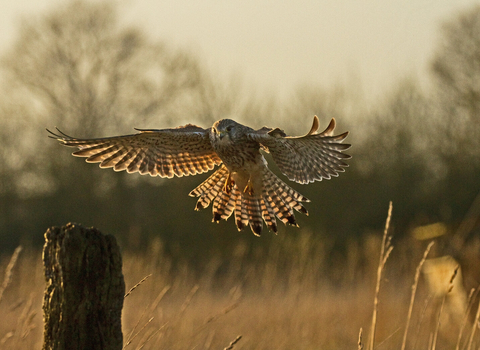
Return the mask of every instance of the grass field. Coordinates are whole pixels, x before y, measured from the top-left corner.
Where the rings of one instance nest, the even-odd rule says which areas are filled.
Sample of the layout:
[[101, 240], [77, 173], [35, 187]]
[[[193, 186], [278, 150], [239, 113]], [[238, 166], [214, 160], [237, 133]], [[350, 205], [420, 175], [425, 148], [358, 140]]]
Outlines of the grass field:
[[[453, 289], [445, 296], [434, 294], [425, 281], [425, 275], [418, 270], [428, 244], [408, 238], [392, 243], [387, 239], [382, 244], [382, 232], [374, 233], [364, 238], [361, 245], [347, 244], [348, 249], [333, 260], [324, 254], [328, 242], [321, 242], [310, 232], [300, 231], [296, 240], [288, 235], [279, 235], [267, 252], [259, 252], [263, 259], [254, 259], [240, 243], [233, 255], [222, 259], [214, 256], [205, 266], [195, 268], [187, 264], [175, 265], [162, 251], [162, 243], [154, 240], [144, 254], [123, 253], [123, 268], [127, 290], [138, 284], [125, 299], [123, 317], [124, 349], [225, 349], [233, 342], [230, 349], [371, 349], [371, 328], [375, 328], [374, 349], [480, 349], [480, 339], [474, 326], [477, 304], [467, 300], [465, 304], [455, 304], [458, 286], [452, 282]], [[17, 257], [5, 256], [0, 265], [3, 283], [0, 289], [0, 349], [41, 349], [43, 332], [42, 305], [44, 283], [40, 251], [24, 249]], [[476, 261], [462, 262], [478, 268], [478, 253], [472, 255]], [[446, 289], [454, 273], [450, 270], [444, 278]], [[464, 305], [469, 305], [469, 317], [465, 317]], [[361, 328], [362, 334], [360, 344], [358, 336]]]

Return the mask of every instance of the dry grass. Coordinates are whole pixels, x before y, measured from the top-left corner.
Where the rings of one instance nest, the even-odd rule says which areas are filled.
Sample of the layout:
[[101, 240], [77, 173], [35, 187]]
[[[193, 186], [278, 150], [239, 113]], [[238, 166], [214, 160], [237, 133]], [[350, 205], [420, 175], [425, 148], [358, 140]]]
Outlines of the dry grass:
[[388, 234], [392, 212], [393, 207], [391, 202], [390, 202], [384, 231], [381, 244], [379, 262], [377, 270], [377, 277], [376, 281], [374, 299], [373, 310], [370, 334], [369, 350], [374, 350], [377, 318], [380, 286], [382, 281], [383, 273], [386, 263], [394, 247], [391, 244], [391, 236], [388, 236]]
[[[331, 265], [326, 254], [329, 242], [321, 242], [311, 233], [304, 231], [294, 241], [289, 234], [277, 236], [263, 260], [253, 259], [242, 244], [233, 255], [224, 259], [213, 256], [209, 264], [195, 269], [187, 264], [174, 265], [169, 257], [162, 253], [159, 242], [152, 242], [150, 250], [141, 254], [124, 253], [124, 271], [127, 289], [123, 317], [124, 349], [355, 349], [371, 348], [372, 323], [375, 327], [374, 349], [450, 349], [454, 349], [458, 342], [458, 349], [478, 349], [480, 342], [476, 328], [472, 326], [475, 316], [480, 317], [480, 310], [470, 297], [469, 309], [473, 315], [460, 330], [465, 334], [459, 340], [459, 327], [440, 324], [440, 308], [427, 290], [420, 273], [427, 244], [407, 240], [395, 242], [395, 249], [391, 251], [388, 238], [382, 239], [380, 234], [373, 234], [365, 238], [360, 246], [351, 244], [341, 259]], [[0, 348], [17, 349], [41, 349], [43, 324], [41, 307], [44, 287], [40, 252], [26, 249], [12, 267], [10, 255], [0, 261], [0, 276], [9, 275], [0, 305]], [[372, 322], [372, 301], [375, 297], [375, 321]]]
[[414, 281], [412, 288], [411, 298], [410, 300], [408, 312], [406, 320], [406, 324], [403, 337], [401, 350], [404, 350], [406, 347], [408, 336], [408, 332], [410, 327], [410, 323], [412, 319], [412, 314], [415, 303], [415, 299], [418, 286], [420, 279], [421, 271], [424, 264], [434, 242], [432, 240], [428, 245], [421, 260], [420, 261], [418, 266], [416, 270]]

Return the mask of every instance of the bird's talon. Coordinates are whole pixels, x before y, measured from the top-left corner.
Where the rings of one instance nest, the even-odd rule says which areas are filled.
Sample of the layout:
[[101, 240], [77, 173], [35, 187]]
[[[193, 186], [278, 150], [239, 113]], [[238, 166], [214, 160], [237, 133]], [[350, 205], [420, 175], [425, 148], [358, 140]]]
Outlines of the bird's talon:
[[254, 194], [253, 186], [252, 185], [250, 181], [249, 181], [246, 187], [245, 187], [243, 192], [246, 193], [247, 193], [251, 196], [255, 195]]
[[228, 174], [228, 176], [223, 187], [223, 191], [229, 195], [233, 187], [233, 181], [230, 174]]

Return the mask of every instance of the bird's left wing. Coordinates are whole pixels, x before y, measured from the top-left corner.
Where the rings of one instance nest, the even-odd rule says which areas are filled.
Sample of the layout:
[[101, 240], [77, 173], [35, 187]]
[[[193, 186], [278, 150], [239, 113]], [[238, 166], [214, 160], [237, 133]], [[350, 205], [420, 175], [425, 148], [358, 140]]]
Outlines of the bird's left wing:
[[344, 168], [349, 165], [343, 161], [352, 157], [342, 152], [348, 149], [351, 145], [342, 143], [348, 135], [348, 131], [339, 135], [333, 135], [335, 124], [334, 118], [322, 133], [316, 133], [320, 122], [315, 115], [312, 127], [306, 135], [299, 137], [289, 137], [280, 129], [273, 129], [265, 127], [256, 131], [249, 133], [247, 137], [260, 143], [266, 151], [270, 153], [281, 172], [291, 180], [303, 184], [305, 184], [324, 179], [329, 179], [333, 176], [338, 176], [338, 172], [344, 172]]
[[76, 147], [80, 149], [72, 154], [81, 157], [87, 157], [86, 161], [92, 163], [98, 163], [101, 168], [112, 168], [116, 171], [125, 170], [129, 173], [137, 172], [150, 175], [171, 178], [175, 175], [179, 177], [207, 172], [222, 163], [220, 159], [213, 149], [209, 139], [209, 131], [194, 125], [189, 124], [178, 128], [158, 130], [151, 130], [137, 129], [140, 133], [129, 135], [92, 139], [80, 139], [71, 137], [58, 130], [58, 134], [54, 133], [47, 129], [52, 138], [56, 139], [66, 146]]

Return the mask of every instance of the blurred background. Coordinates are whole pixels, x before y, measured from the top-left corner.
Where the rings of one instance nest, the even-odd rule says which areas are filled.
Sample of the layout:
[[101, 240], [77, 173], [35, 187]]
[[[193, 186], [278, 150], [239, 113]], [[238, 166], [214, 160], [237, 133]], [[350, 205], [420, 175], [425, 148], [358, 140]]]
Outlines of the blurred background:
[[4, 22], [1, 58], [0, 136], [0, 235], [2, 251], [12, 251], [20, 242], [40, 246], [47, 227], [76, 222], [114, 234], [125, 247], [142, 250], [154, 236], [160, 239], [166, 252], [197, 262], [211, 253], [230, 254], [240, 240], [254, 246], [266, 246], [276, 237], [267, 231], [259, 240], [246, 231], [238, 233], [232, 221], [212, 225], [210, 209], [194, 212], [195, 199], [186, 195], [208, 175], [168, 180], [103, 170], [70, 155], [71, 151], [48, 138], [45, 128], [57, 127], [76, 137], [98, 137], [132, 133], [134, 128], [166, 128], [192, 123], [208, 128], [215, 120], [228, 117], [258, 129], [265, 125], [282, 128], [290, 135], [303, 135], [309, 128], [314, 114], [318, 115], [324, 127], [333, 116], [338, 120], [337, 132], [352, 131], [347, 142], [352, 143], [350, 168], [338, 178], [306, 186], [292, 185], [312, 200], [308, 205], [309, 217], [297, 215], [301, 229], [281, 227], [279, 235], [299, 236], [304, 229], [315, 233], [316, 238], [332, 241], [332, 254], [340, 253], [349, 239], [361, 245], [363, 235], [383, 228], [388, 202], [393, 201], [395, 207], [392, 224], [396, 236], [408, 235], [413, 227], [442, 221], [452, 233], [462, 226], [464, 239], [478, 228], [478, 207], [473, 204], [480, 191], [480, 122], [480, 6], [456, 1], [399, 3], [393, 2], [367, 2], [362, 7], [348, 0], [330, 6], [312, 1], [274, 5], [267, 2], [216, 3], [212, 2], [153, 2], [43, 1], [31, 6], [7, 4], [9, 18]]
[[[464, 286], [455, 315], [467, 309], [466, 293], [480, 282], [478, 263], [480, 216], [480, 6], [477, 1], [287, 1], [280, 4], [267, 1], [82, 1], [20, 1], [1, 6], [0, 23], [0, 259], [7, 272], [7, 261], [18, 244], [26, 248], [2, 307], [8, 316], [18, 314], [18, 325], [1, 324], [0, 345], [18, 336], [17, 348], [25, 348], [22, 336], [30, 331], [29, 317], [37, 323], [32, 345], [41, 339], [39, 311], [44, 283], [39, 262], [46, 228], [76, 222], [116, 236], [124, 255], [124, 268], [128, 288], [150, 273], [154, 276], [141, 299], [128, 299], [125, 310], [126, 330], [134, 326], [138, 312], [148, 305], [162, 328], [165, 320], [171, 324], [159, 344], [183, 349], [200, 343], [226, 345], [240, 330], [248, 336], [254, 323], [261, 330], [274, 323], [286, 329], [283, 339], [275, 331], [251, 333], [246, 348], [292, 349], [299, 344], [329, 344], [332, 348], [355, 347], [359, 328], [369, 323], [380, 244], [389, 201], [393, 202], [391, 225], [394, 264], [387, 266], [386, 292], [380, 336], [393, 342], [401, 342], [398, 313], [405, 314], [414, 272], [425, 248], [432, 239], [437, 242], [429, 256], [442, 259], [428, 265], [428, 271], [448, 264], [447, 281], [458, 262], [462, 267]], [[205, 127], [222, 118], [232, 118], [251, 127], [279, 127], [291, 135], [306, 134], [316, 113], [324, 128], [333, 116], [339, 133], [350, 130], [350, 167], [338, 178], [304, 186], [287, 182], [307, 197], [309, 216], [296, 215], [300, 228], [281, 226], [277, 236], [267, 231], [258, 239], [248, 229], [238, 233], [233, 221], [211, 224], [211, 209], [194, 211], [196, 200], [187, 194], [209, 175], [164, 179], [104, 170], [71, 156], [71, 150], [48, 138], [45, 128], [57, 127], [74, 137], [101, 137], [132, 133], [134, 128], [167, 128], [192, 123]], [[235, 311], [250, 318], [234, 314], [217, 329], [213, 321], [237, 307], [241, 300], [249, 300]], [[184, 312], [195, 294], [200, 295], [189, 319]], [[436, 315], [425, 333], [426, 345], [436, 324]], [[159, 311], [164, 294], [169, 302]], [[425, 312], [416, 310], [421, 324]], [[455, 343], [457, 331], [451, 333]]]

